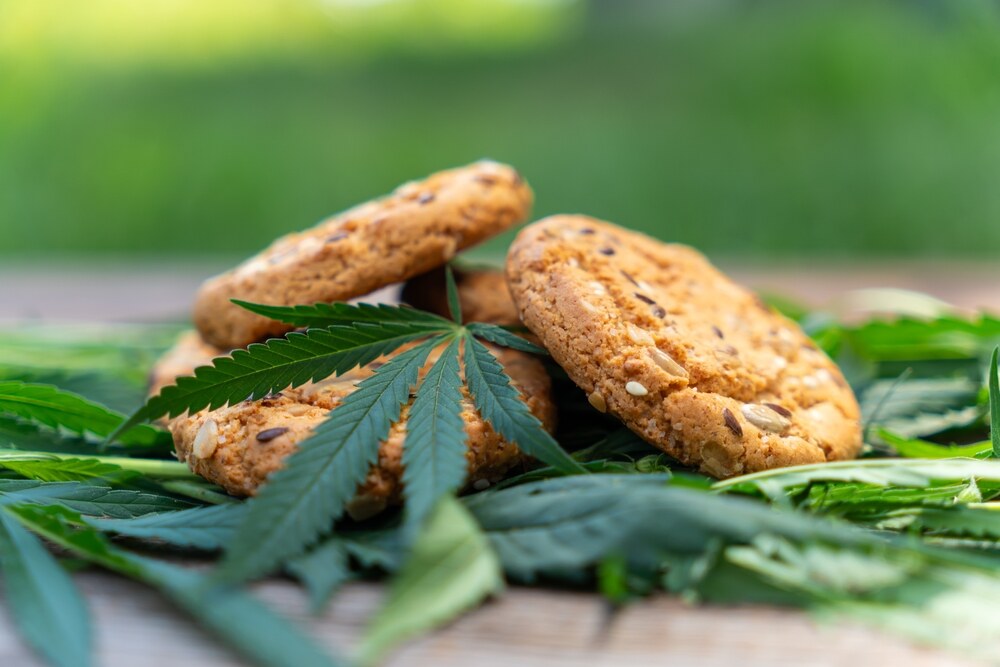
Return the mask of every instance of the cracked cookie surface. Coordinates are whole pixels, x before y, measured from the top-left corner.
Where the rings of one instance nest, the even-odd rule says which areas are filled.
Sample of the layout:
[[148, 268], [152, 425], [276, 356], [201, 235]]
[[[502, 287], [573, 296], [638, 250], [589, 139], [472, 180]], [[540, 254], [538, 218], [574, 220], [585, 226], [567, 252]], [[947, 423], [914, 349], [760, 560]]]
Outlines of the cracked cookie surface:
[[[251, 496], [313, 430], [355, 387], [356, 383], [372, 375], [381, 364], [409, 347], [409, 345], [367, 366], [357, 368], [342, 375], [280, 392], [255, 401], [246, 401], [212, 411], [204, 410], [194, 415], [183, 415], [170, 421], [167, 426], [172, 433], [178, 458], [186, 462], [194, 472], [238, 496]], [[513, 468], [527, 460], [517, 447], [503, 440], [479, 415], [463, 385], [462, 417], [467, 439], [468, 483], [478, 489], [499, 481]], [[402, 489], [402, 453], [406, 432], [408, 403], [379, 450], [378, 458], [348, 509], [355, 518], [364, 518], [400, 501]], [[550, 432], [555, 428], [555, 407], [550, 394], [550, 380], [541, 362], [530, 355], [505, 348], [491, 348], [520, 392], [528, 407]], [[186, 369], [173, 361], [169, 371], [178, 371], [178, 375], [190, 375], [195, 367], [208, 363], [222, 351], [206, 344], [193, 332], [182, 337], [165, 359], [186, 359], [191, 365]], [[432, 353], [421, 374], [421, 378], [439, 354], [440, 350]], [[200, 358], [196, 355], [199, 348], [206, 353]], [[162, 370], [157, 377], [166, 378]]]
[[756, 295], [731, 281], [691, 247], [669, 244], [588, 217], [566, 215], [550, 217], [524, 228], [510, 248], [506, 267], [510, 289], [521, 318], [585, 394], [594, 409], [612, 414], [641, 437], [686, 464], [719, 478], [790, 465], [854, 458], [862, 445], [857, 401], [836, 365], [791, 321], [765, 306]]
[[252, 313], [231, 303], [231, 298], [271, 305], [291, 305], [348, 300], [441, 266], [461, 250], [497, 234], [527, 217], [533, 198], [530, 188], [512, 167], [493, 162], [485, 161], [435, 174], [423, 180], [404, 184], [386, 197], [360, 205], [332, 217], [303, 232], [286, 235], [233, 270], [204, 282], [194, 303], [194, 323], [206, 341], [221, 348], [234, 348], [287, 332], [291, 327]]

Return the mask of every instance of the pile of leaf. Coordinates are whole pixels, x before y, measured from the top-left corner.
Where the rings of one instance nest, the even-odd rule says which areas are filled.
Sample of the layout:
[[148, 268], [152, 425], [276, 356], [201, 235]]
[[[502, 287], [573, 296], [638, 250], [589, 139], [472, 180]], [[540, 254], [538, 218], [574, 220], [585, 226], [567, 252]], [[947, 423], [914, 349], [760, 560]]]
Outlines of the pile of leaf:
[[[699, 602], [783, 604], [859, 620], [937, 645], [995, 659], [1000, 618], [991, 607], [1000, 587], [1000, 428], [990, 437], [989, 418], [1000, 419], [996, 355], [1000, 321], [987, 316], [880, 319], [848, 326], [820, 313], [800, 313], [803, 325], [843, 368], [862, 402], [867, 446], [862, 459], [764, 472], [718, 482], [684, 469], [589, 406], [551, 362], [563, 427], [551, 438], [527, 410], [485, 342], [545, 354], [509, 331], [490, 325], [463, 322], [452, 293], [452, 320], [402, 307], [335, 304], [281, 308], [245, 307], [306, 329], [218, 360], [144, 404], [143, 376], [178, 331], [172, 327], [21, 328], [0, 332], [0, 559], [5, 603], [25, 640], [52, 665], [87, 665], [93, 648], [88, 610], [65, 565], [84, 561], [155, 588], [229, 646], [257, 664], [290, 666], [375, 663], [396, 643], [447, 621], [512, 583], [596, 589], [617, 605], [662, 590]], [[170, 434], [146, 421], [242, 400], [343, 372], [406, 344], [412, 345], [365, 380], [251, 501], [233, 499], [173, 461]], [[354, 656], [335, 656], [244, 590], [246, 581], [275, 573], [301, 582], [316, 612], [350, 579], [386, 579], [390, 591]], [[464, 433], [458, 407], [463, 382], [480, 412], [497, 431], [539, 459], [538, 467], [490, 488], [464, 495]], [[406, 505], [365, 522], [353, 522], [342, 513], [401, 408], [415, 390], [404, 456]], [[186, 568], [182, 555], [218, 555], [212, 568]], [[417, 372], [435, 347], [444, 351], [422, 381]]]

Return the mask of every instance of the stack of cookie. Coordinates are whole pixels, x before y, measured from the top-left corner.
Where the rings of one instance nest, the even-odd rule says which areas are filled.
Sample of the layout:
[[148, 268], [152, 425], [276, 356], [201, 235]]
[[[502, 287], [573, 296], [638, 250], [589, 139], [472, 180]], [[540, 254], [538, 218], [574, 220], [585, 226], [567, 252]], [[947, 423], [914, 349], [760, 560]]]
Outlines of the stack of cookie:
[[[525, 325], [580, 388], [593, 410], [615, 416], [641, 437], [686, 464], [717, 478], [793, 464], [854, 457], [861, 445], [858, 404], [838, 369], [795, 324], [764, 306], [756, 296], [727, 279], [696, 252], [583, 216], [554, 216], [525, 227], [510, 249], [505, 274], [494, 270], [457, 271], [456, 278], [464, 318], [503, 325]], [[415, 307], [446, 315], [447, 309], [442, 267], [462, 250], [527, 219], [533, 192], [513, 168], [492, 162], [481, 162], [404, 185], [385, 198], [350, 209], [304, 232], [285, 236], [235, 269], [203, 284], [193, 309], [197, 332], [186, 333], [153, 370], [152, 392], [235, 348], [288, 332], [289, 327], [232, 305], [231, 298], [280, 306], [345, 301], [406, 280], [402, 298]], [[169, 422], [178, 455], [197, 473], [238, 495], [252, 495], [262, 482], [381, 360], [348, 374], [216, 410], [182, 416]], [[478, 414], [467, 397], [462, 414], [467, 426], [469, 483], [482, 489], [525, 461], [514, 443], [504, 442]], [[350, 510], [355, 517], [367, 516], [399, 500], [406, 409], [381, 449], [379, 457]], [[532, 412], [551, 430], [556, 422], [545, 367], [532, 356], [509, 349], [496, 352]]]

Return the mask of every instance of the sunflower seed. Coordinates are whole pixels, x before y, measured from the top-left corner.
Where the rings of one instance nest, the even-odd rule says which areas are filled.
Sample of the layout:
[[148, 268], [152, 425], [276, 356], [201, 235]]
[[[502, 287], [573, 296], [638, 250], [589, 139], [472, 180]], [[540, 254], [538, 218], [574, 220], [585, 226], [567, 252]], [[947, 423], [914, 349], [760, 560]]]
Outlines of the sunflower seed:
[[658, 348], [653, 347], [649, 349], [649, 355], [656, 364], [664, 371], [672, 375], [683, 377], [689, 377], [688, 371], [672, 357]]
[[733, 413], [726, 407], [723, 411], [723, 415], [725, 424], [736, 436], [741, 437], [743, 436], [743, 430], [741, 425]]
[[207, 419], [199, 429], [194, 440], [192, 450], [193, 455], [201, 459], [206, 459], [212, 456], [218, 445], [218, 427], [216, 423], [213, 419]]
[[741, 407], [741, 412], [747, 420], [759, 428], [776, 433], [781, 433], [790, 426], [791, 422], [786, 418], [770, 408], [757, 404], [746, 404]]
[[588, 395], [588, 403], [600, 413], [606, 413], [607, 409], [606, 401], [602, 395], [596, 391], [594, 391]]
[[648, 391], [646, 387], [640, 383], [635, 381], [629, 381], [626, 385], [625, 389], [628, 394], [639, 397], [647, 395]]

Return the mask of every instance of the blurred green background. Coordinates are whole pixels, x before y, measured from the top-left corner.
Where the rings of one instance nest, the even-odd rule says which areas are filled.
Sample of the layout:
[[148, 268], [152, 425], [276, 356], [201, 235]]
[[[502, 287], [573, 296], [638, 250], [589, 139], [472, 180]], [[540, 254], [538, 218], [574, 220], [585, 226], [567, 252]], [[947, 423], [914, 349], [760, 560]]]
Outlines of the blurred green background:
[[244, 256], [277, 236], [431, 171], [488, 156], [517, 165], [537, 190], [536, 214], [585, 212], [720, 254], [766, 260], [773, 257], [994, 256], [1000, 241], [1000, 13], [995, 1], [897, 2], [546, 0], [0, 0], [0, 258], [199, 256]]

